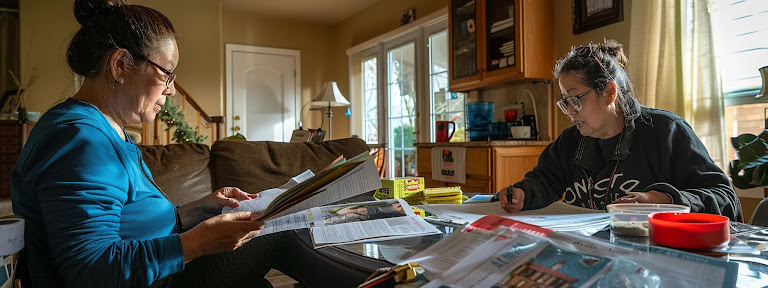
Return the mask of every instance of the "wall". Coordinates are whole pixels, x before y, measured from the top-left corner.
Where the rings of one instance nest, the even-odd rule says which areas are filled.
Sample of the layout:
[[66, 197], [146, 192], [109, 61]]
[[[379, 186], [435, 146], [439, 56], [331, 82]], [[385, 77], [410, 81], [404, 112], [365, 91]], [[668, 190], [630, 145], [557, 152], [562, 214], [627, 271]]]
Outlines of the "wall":
[[[36, 68], [38, 72], [38, 78], [27, 94], [27, 106], [29, 111], [45, 111], [55, 104], [73, 95], [73, 75], [66, 63], [66, 49], [69, 41], [79, 27], [73, 16], [72, 1], [20, 0], [20, 38], [22, 75], [27, 75]], [[178, 77], [178, 82], [185, 87], [209, 114], [220, 114], [219, 99], [221, 83], [220, 74], [219, 42], [218, 4], [214, 1], [195, 1], [173, 0], [162, 1], [136, 0], [131, 3], [147, 5], [162, 12], [173, 22], [179, 35], [178, 41], [181, 56], [178, 68], [174, 72]]]
[[[339, 66], [333, 77], [338, 82], [339, 88], [345, 96], [349, 95], [349, 60], [345, 51], [359, 44], [400, 27], [400, 16], [407, 10], [413, 8], [415, 12], [416, 20], [448, 6], [448, 0], [383, 0], [342, 22], [335, 27], [337, 44], [334, 51], [335, 62]], [[349, 136], [349, 117], [346, 121], [334, 121], [334, 131], [345, 131], [345, 135]], [[339, 109], [334, 115], [343, 115], [344, 109]]]
[[[278, 19], [271, 17], [242, 12], [223, 7], [222, 16], [222, 50], [226, 43], [299, 50], [301, 54], [301, 89], [300, 94], [302, 106], [317, 96], [326, 81], [338, 81], [345, 77], [336, 76], [341, 74], [340, 69], [347, 67], [346, 61], [340, 62], [334, 57], [337, 47], [335, 30], [329, 25], [325, 25]], [[348, 123], [344, 119], [344, 109], [334, 109], [334, 121], [333, 138], [335, 139], [349, 136]], [[303, 127], [316, 128], [320, 123], [320, 113], [312, 111], [307, 106], [303, 112]], [[339, 85], [344, 95], [348, 95], [343, 86]], [[225, 61], [222, 54], [222, 64]], [[323, 128], [327, 131], [327, 126]]]
[[66, 65], [65, 52], [69, 40], [77, 28], [77, 23], [74, 18], [72, 10], [72, 1], [25, 0], [20, 2], [20, 27], [21, 73], [22, 77], [29, 77], [36, 69], [38, 77], [36, 82], [28, 90], [25, 97], [28, 111], [45, 111], [54, 104], [72, 95], [73, 87], [73, 74]]

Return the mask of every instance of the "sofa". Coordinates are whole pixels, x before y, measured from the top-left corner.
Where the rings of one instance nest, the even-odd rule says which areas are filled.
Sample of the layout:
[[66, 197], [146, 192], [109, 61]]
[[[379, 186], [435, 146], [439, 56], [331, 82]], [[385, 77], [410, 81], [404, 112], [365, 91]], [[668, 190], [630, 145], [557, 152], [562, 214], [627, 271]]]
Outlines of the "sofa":
[[[154, 180], [174, 205], [181, 205], [198, 199], [221, 187], [234, 186], [251, 193], [279, 186], [307, 169], [318, 172], [340, 155], [351, 157], [369, 150], [367, 144], [360, 139], [349, 138], [316, 143], [312, 142], [297, 143], [228, 141], [217, 141], [210, 148], [206, 145], [189, 143], [152, 146], [140, 146], [145, 163], [152, 173]], [[367, 260], [345, 251], [334, 247], [314, 250], [306, 229], [259, 236], [235, 251], [200, 257], [188, 263], [184, 271], [170, 279], [170, 287], [261, 287], [269, 284], [262, 277], [271, 269], [278, 270], [309, 287], [353, 287], [363, 282], [373, 269], [392, 265], [385, 262], [359, 263]], [[338, 261], [345, 258], [351, 261]]]
[[175, 205], [182, 205], [200, 198], [221, 187], [234, 186], [250, 193], [254, 193], [279, 186], [308, 169], [317, 172], [326, 166], [339, 156], [352, 157], [369, 150], [366, 142], [356, 138], [348, 138], [319, 143], [311, 142], [284, 143], [276, 142], [216, 141], [209, 149], [208, 145], [191, 143], [163, 145], [139, 145], [145, 162], [157, 184]]

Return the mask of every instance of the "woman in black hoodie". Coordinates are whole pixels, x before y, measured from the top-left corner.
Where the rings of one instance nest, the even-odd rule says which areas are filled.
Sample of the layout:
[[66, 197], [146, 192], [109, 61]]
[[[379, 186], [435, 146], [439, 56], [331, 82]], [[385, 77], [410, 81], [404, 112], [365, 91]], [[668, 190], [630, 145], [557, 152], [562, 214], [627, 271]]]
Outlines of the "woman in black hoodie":
[[559, 83], [562, 95], [556, 105], [576, 124], [565, 129], [559, 137], [544, 150], [536, 166], [522, 180], [496, 193], [502, 207], [508, 212], [541, 208], [557, 201], [563, 201], [571, 205], [602, 210], [610, 203], [673, 203], [690, 207], [692, 212], [720, 214], [737, 221], [738, 199], [727, 176], [711, 159], [706, 149], [687, 122], [679, 116], [667, 111], [642, 106], [636, 99], [633, 86], [626, 70], [627, 62], [622, 45], [611, 39], [602, 44], [591, 44], [573, 48], [566, 57], [558, 61], [553, 72]]

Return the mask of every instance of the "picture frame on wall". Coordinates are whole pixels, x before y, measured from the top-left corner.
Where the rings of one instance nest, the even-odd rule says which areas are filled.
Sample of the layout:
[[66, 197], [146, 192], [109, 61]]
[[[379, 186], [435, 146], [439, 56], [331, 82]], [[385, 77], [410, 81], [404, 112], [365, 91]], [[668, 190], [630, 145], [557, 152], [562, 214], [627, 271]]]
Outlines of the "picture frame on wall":
[[573, 33], [578, 34], [617, 22], [623, 21], [623, 0], [573, 0], [573, 17], [574, 21], [573, 28]]

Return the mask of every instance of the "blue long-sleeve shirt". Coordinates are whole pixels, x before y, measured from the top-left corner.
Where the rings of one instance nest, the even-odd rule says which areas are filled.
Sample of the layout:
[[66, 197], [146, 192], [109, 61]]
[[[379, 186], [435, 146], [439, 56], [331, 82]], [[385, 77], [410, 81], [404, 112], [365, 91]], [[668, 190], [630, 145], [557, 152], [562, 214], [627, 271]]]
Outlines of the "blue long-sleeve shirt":
[[176, 217], [172, 203], [151, 183], [151, 176], [136, 145], [121, 138], [95, 106], [73, 99], [69, 99], [48, 111], [34, 127], [11, 174], [13, 212], [25, 218], [25, 246], [29, 256], [31, 275], [36, 287], [146, 287], [156, 280], [183, 270], [184, 264], [181, 242], [176, 230]]

